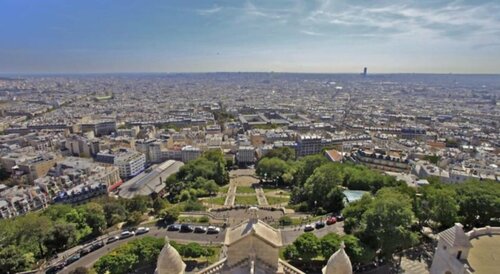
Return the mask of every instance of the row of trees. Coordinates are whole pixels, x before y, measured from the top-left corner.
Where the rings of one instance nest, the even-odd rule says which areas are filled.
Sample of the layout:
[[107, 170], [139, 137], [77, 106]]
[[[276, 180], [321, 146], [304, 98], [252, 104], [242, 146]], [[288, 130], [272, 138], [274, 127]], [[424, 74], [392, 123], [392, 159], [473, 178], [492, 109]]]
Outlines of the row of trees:
[[296, 209], [300, 211], [337, 212], [343, 209], [343, 188], [348, 188], [352, 190], [359, 190], [370, 191], [374, 193], [383, 187], [402, 185], [394, 177], [385, 175], [361, 165], [355, 165], [346, 163], [342, 164], [329, 162], [323, 155], [312, 155], [304, 157], [298, 160], [294, 160], [293, 150], [286, 148], [281, 148], [270, 152], [257, 164], [256, 173], [266, 181], [286, 185], [292, 188], [292, 193], [290, 203], [296, 205]]
[[164, 239], [147, 236], [139, 239], [136, 239], [118, 247], [110, 253], [100, 258], [94, 265], [95, 271], [99, 274], [109, 273], [118, 274], [123, 274], [132, 273], [134, 269], [136, 269], [141, 266], [151, 265], [156, 263], [157, 258], [161, 251], [165, 243]]
[[462, 184], [450, 185], [436, 183], [417, 189], [404, 186], [382, 188], [373, 196], [367, 193], [359, 200], [350, 204], [342, 211], [345, 218], [344, 229], [346, 233], [350, 233], [358, 237], [372, 248], [376, 250], [380, 249], [383, 255], [389, 256], [394, 252], [411, 246], [419, 242], [417, 231], [424, 225], [429, 225], [439, 231], [450, 227], [456, 222], [460, 222], [469, 228], [490, 225], [497, 225], [500, 214], [500, 189], [497, 182], [489, 181], [478, 181], [472, 180]]
[[215, 249], [211, 247], [203, 246], [197, 243], [179, 244], [173, 241], [169, 242], [179, 253], [183, 258], [191, 258], [210, 257], [215, 255]]
[[412, 201], [405, 191], [404, 187], [398, 188], [384, 188], [378, 191], [374, 197], [368, 194], [364, 195], [361, 200], [351, 203], [343, 211], [345, 219], [344, 226], [345, 233], [351, 233], [359, 238], [374, 250], [381, 250], [383, 255], [389, 256], [399, 249], [410, 247], [418, 242], [418, 234], [411, 229], [416, 219], [412, 209]]
[[60, 251], [65, 250], [90, 237], [100, 234], [102, 230], [106, 227], [106, 222], [103, 211], [102, 206], [95, 203], [90, 203], [83, 206], [73, 207], [62, 205], [58, 205], [52, 206], [47, 210], [42, 213], [32, 213], [12, 219], [4, 220], [0, 220], [0, 263], [2, 271], [0, 273], [13, 273], [30, 269], [37, 260], [47, 258]]
[[319, 259], [324, 265], [324, 261], [328, 260], [331, 255], [339, 249], [341, 244], [344, 243], [346, 252], [349, 256], [353, 264], [370, 262], [374, 256], [375, 252], [369, 247], [365, 245], [356, 237], [352, 235], [347, 235], [341, 236], [334, 233], [330, 233], [320, 238], [311, 233], [304, 233], [297, 238], [292, 244], [286, 247], [283, 254], [286, 259], [296, 263], [298, 262], [307, 263], [311, 262], [312, 260]]
[[226, 166], [226, 161], [221, 151], [219, 150], [210, 150], [205, 152], [204, 152], [202, 156], [189, 162], [180, 168], [179, 172], [170, 176], [166, 181], [166, 187], [169, 194], [168, 198], [170, 202], [174, 202], [185, 201], [194, 198], [208, 196], [217, 193], [219, 186], [227, 184], [229, 181], [229, 175]]
[[418, 196], [414, 196], [414, 211], [421, 225], [426, 224], [438, 229], [450, 227], [456, 222], [460, 222], [469, 228], [490, 225], [497, 225], [500, 220], [500, 189], [498, 182], [490, 181], [483, 181], [471, 180], [461, 184], [442, 184], [434, 180], [432, 184], [419, 189]]
[[126, 222], [131, 225], [139, 224], [144, 218], [144, 214], [148, 212], [154, 201], [148, 197], [136, 197], [132, 199], [124, 199], [104, 198], [78, 206], [62, 204], [51, 205], [42, 212], [33, 212], [11, 219], [0, 220], [0, 269], [5, 272], [0, 273], [12, 273], [30, 269], [37, 260], [44, 259], [100, 235], [108, 228], [122, 222]]

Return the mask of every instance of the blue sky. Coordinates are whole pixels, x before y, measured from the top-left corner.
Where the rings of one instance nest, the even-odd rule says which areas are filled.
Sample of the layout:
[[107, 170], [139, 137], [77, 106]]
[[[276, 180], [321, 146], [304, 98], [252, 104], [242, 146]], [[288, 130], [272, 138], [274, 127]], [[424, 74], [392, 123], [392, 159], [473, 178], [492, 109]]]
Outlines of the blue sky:
[[496, 0], [329, 0], [243, 0], [212, 1], [176, 0], [168, 1], [130, 0], [0, 0], [0, 73], [117, 72], [173, 72], [242, 71], [325, 72], [359, 72], [366, 65], [370, 72], [500, 73], [500, 1]]

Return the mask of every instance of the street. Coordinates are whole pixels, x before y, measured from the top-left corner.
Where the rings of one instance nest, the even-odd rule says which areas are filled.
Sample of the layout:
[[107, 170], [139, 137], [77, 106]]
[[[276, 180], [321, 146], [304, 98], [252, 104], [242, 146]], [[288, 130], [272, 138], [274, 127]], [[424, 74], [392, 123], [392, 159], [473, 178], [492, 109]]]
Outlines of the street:
[[[101, 257], [107, 254], [117, 247], [129, 241], [149, 235], [150, 236], [159, 237], [163, 238], [167, 235], [171, 241], [182, 243], [196, 242], [202, 244], [222, 244], [224, 240], [226, 230], [221, 231], [219, 234], [194, 233], [183, 233], [176, 231], [169, 231], [165, 228], [152, 226], [148, 233], [116, 241], [90, 253], [80, 259], [62, 270], [58, 273], [64, 274], [68, 274], [70, 271], [82, 266], [89, 268]], [[303, 226], [298, 227], [286, 228], [281, 230], [283, 245], [289, 245], [299, 236], [304, 233]], [[331, 232], [337, 233], [343, 235], [343, 221], [311, 232], [315, 234], [316, 236], [321, 237]]]

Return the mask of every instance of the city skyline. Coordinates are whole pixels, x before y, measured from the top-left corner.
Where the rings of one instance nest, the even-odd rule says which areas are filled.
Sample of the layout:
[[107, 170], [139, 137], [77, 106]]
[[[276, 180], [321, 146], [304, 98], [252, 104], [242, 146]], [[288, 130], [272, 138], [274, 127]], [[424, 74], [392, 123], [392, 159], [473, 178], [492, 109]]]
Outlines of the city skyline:
[[0, 8], [0, 74], [58, 73], [183, 72], [216, 72], [263, 71], [321, 73], [362, 73], [363, 67], [368, 67], [370, 73], [461, 73], [500, 74], [500, 64], [494, 61], [500, 59], [500, 4], [493, 1], [412, 1], [358, 1], [354, 4], [347, 1], [212, 1], [192, 2], [178, 1], [141, 3], [130, 1], [73, 1], [69, 3], [62, 1], [15, 1], [1, 0]]

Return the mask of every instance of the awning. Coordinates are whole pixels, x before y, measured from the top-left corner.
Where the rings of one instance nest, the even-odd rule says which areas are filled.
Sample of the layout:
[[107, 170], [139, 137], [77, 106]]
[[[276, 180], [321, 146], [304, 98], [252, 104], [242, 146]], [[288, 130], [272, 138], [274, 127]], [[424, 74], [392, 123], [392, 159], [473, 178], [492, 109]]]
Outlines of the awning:
[[108, 188], [108, 191], [112, 191], [114, 190], [123, 184], [123, 180], [119, 180]]

